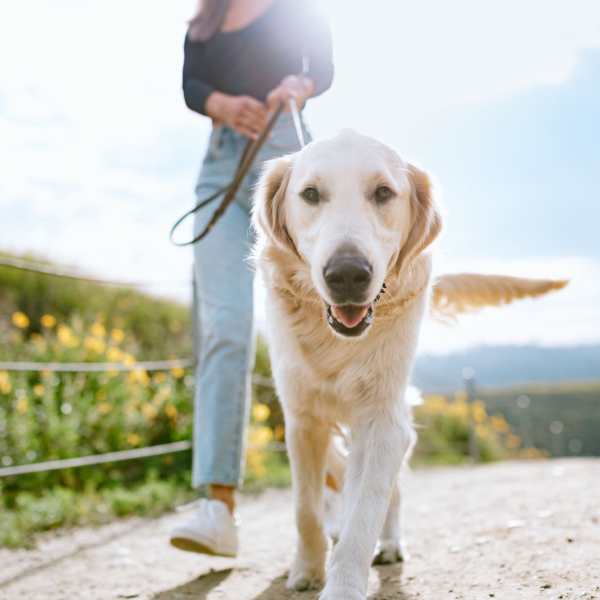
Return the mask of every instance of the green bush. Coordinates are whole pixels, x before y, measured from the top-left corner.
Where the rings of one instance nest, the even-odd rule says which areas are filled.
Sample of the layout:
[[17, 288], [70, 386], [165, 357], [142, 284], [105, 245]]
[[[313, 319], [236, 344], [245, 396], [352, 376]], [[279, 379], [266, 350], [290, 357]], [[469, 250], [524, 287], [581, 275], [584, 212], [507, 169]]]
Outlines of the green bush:
[[545, 456], [543, 452], [530, 448], [524, 448], [521, 438], [515, 434], [502, 415], [489, 415], [483, 402], [477, 400], [471, 404], [467, 403], [464, 394], [459, 392], [452, 399], [442, 395], [426, 395], [422, 404], [415, 408], [414, 417], [419, 437], [414, 456], [414, 462], [418, 464], [459, 464], [472, 459], [469, 450], [469, 438], [471, 429], [479, 462], [489, 462], [509, 458], [537, 458]]
[[[193, 372], [179, 369], [149, 373], [145, 371], [88, 373], [0, 372], [0, 467], [110, 452], [191, 439], [193, 416]], [[191, 326], [188, 308], [178, 303], [157, 299], [132, 290], [119, 289], [0, 267], [0, 361], [67, 362], [111, 362], [132, 364], [139, 360], [191, 356]], [[182, 452], [171, 455], [0, 479], [0, 544], [17, 545], [29, 542], [32, 533], [61, 525], [103, 521], [110, 517], [159, 511], [190, 495], [191, 452]], [[254, 490], [268, 483], [280, 484], [288, 479], [286, 455], [268, 455], [263, 447], [276, 437], [269, 423], [280, 418], [273, 390], [268, 386], [256, 387], [259, 420], [252, 418], [247, 474], [247, 486]], [[270, 375], [266, 347], [258, 341], [256, 371], [267, 379]], [[276, 435], [283, 439], [282, 426]]]
[[[76, 315], [81, 321], [89, 323], [100, 319], [108, 329], [116, 328], [126, 331], [135, 339], [138, 346], [140, 359], [158, 359], [177, 356], [190, 356], [192, 348], [192, 333], [190, 312], [188, 307], [173, 301], [157, 298], [132, 289], [116, 287], [35, 273], [0, 265], [0, 316], [21, 312], [28, 316], [30, 321], [27, 333], [41, 333], [40, 319], [45, 314], [52, 314], [60, 323], [71, 322]], [[51, 266], [55, 265], [37, 257], [21, 257]], [[0, 257], [12, 255], [0, 252]]]

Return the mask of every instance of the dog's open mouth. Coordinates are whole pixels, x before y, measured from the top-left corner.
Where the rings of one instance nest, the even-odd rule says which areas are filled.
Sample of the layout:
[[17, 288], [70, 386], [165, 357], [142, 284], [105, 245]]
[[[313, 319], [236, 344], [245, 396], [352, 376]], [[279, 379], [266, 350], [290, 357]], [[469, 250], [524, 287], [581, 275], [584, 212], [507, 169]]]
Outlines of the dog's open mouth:
[[327, 305], [327, 321], [334, 331], [342, 335], [350, 337], [361, 335], [371, 324], [373, 319], [373, 308], [372, 304], [364, 305], [350, 305], [341, 306]]

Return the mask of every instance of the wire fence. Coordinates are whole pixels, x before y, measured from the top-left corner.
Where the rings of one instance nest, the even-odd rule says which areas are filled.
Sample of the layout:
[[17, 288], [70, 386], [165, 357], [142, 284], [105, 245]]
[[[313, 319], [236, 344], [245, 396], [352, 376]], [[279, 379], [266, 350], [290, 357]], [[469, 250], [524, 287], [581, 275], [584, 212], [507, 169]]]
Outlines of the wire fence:
[[134, 288], [144, 288], [162, 286], [176, 286], [185, 287], [193, 285], [191, 281], [180, 281], [142, 282], [104, 279], [88, 276], [74, 269], [62, 268], [58, 268], [34, 261], [25, 260], [20, 258], [2, 256], [0, 259], [0, 266], [56, 277], [82, 281], [115, 287]]
[[[0, 468], [0, 478], [14, 476], [83, 467], [116, 462], [120, 462], [171, 454], [190, 450], [192, 446], [192, 441], [182, 441], [146, 447], [128, 450], [56, 460]], [[273, 442], [266, 445], [248, 445], [246, 449], [258, 449], [262, 451], [279, 452], [286, 452], [286, 445], [282, 442]]]
[[[0, 467], [0, 478], [117, 462], [135, 460], [186, 451], [192, 449], [192, 441], [185, 440], [170, 443], [127, 450], [5, 467]], [[190, 369], [196, 365], [193, 358], [177, 358], [168, 360], [138, 361], [127, 363], [92, 362], [42, 362], [20, 361], [0, 361], [0, 371], [13, 372], [96, 373], [101, 372], [161, 371], [175, 369]], [[40, 263], [9, 257], [0, 257], [0, 266], [23, 270], [44, 275], [71, 279], [118, 287], [149, 287], [158, 284], [152, 283], [107, 280], [86, 276], [74, 270], [54, 268]], [[285, 452], [286, 448], [284, 442], [272, 442], [266, 445], [257, 446], [251, 445], [247, 448], [259, 448], [264, 451]], [[274, 389], [274, 382], [269, 378], [254, 373], [252, 380], [253, 385]], [[174, 282], [162, 282], [172, 286]]]
[[144, 361], [137, 361], [130, 364], [124, 363], [98, 362], [32, 362], [0, 361], [0, 371], [15, 372], [70, 372], [85, 373], [114, 371], [125, 372], [140, 370], [151, 371], [157, 371], [168, 370], [178, 368], [189, 368], [195, 365], [193, 359], [172, 359], [168, 360]]

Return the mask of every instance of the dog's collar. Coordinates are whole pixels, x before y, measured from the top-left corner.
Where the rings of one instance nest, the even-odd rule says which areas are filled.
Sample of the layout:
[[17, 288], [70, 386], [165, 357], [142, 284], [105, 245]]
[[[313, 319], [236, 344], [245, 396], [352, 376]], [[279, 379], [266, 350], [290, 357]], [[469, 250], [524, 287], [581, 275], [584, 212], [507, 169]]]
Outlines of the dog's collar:
[[373, 304], [377, 303], [380, 299], [382, 295], [386, 293], [386, 291], [387, 287], [385, 282], [383, 282], [382, 287], [380, 291], [375, 298], [373, 302]]

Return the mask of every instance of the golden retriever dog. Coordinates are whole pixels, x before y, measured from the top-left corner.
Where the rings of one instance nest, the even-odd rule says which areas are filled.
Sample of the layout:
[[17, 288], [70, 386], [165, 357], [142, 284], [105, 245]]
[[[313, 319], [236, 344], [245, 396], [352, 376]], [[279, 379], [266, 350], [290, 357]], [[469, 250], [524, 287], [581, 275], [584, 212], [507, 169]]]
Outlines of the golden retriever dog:
[[[330, 559], [320, 600], [360, 600], [365, 599], [369, 569], [379, 543], [377, 558], [382, 562], [402, 560], [399, 473], [416, 440], [409, 406], [405, 398], [420, 329], [429, 304], [445, 315], [540, 294], [565, 286], [565, 282], [465, 274], [444, 276], [432, 283], [432, 263], [428, 248], [441, 231], [442, 221], [427, 173], [402, 160], [392, 149], [375, 140], [347, 130], [332, 139], [314, 142], [295, 154], [268, 162], [257, 189], [253, 219], [258, 236], [253, 260], [266, 285], [267, 334], [275, 383], [285, 414], [287, 446], [291, 463], [298, 543], [287, 586], [298, 591], [323, 584], [328, 543], [323, 524], [323, 493], [328, 460], [335, 459], [331, 471], [344, 472], [342, 527]], [[340, 424], [350, 432], [349, 457], [342, 470], [331, 442], [332, 434]]]

